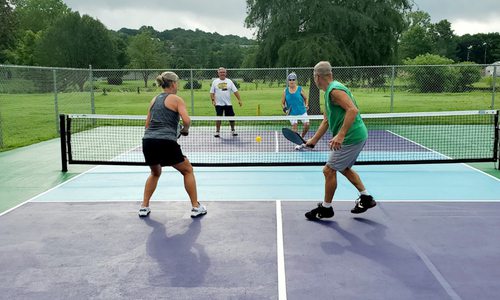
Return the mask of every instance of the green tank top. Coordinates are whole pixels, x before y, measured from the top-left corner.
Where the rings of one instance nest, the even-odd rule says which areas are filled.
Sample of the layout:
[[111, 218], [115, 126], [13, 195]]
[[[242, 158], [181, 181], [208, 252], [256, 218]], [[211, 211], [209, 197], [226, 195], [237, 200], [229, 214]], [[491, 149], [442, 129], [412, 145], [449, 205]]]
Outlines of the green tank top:
[[[330, 92], [335, 89], [344, 91], [349, 97], [356, 107], [358, 107], [354, 97], [349, 89], [339, 82], [338, 81], [334, 81], [329, 84], [324, 96], [325, 100], [326, 114], [329, 125], [329, 129], [333, 136], [337, 135], [343, 124], [345, 116], [345, 110], [338, 105], [333, 104], [330, 100]], [[356, 144], [365, 140], [368, 138], [368, 131], [359, 113], [358, 113], [354, 121], [346, 134], [343, 144], [349, 145], [350, 144]]]

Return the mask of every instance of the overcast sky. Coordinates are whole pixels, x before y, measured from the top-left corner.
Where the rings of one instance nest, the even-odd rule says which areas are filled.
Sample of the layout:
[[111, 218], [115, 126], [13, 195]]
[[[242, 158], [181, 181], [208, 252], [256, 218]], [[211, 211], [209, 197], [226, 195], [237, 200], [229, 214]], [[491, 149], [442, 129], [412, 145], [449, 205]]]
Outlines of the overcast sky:
[[[180, 27], [184, 29], [198, 29], [208, 32], [217, 32], [223, 35], [233, 34], [252, 38], [255, 31], [244, 27], [244, 20], [246, 16], [246, 0], [213, 1], [195, 0], [149, 0], [145, 1], [131, 0], [63, 0], [71, 9], [98, 19], [109, 29], [118, 30], [123, 27], [137, 29], [143, 25], [153, 26], [158, 31]], [[500, 0], [413, 0], [418, 8], [429, 13], [433, 23], [446, 19], [451, 22], [452, 28], [457, 35], [480, 33], [500, 32]]]

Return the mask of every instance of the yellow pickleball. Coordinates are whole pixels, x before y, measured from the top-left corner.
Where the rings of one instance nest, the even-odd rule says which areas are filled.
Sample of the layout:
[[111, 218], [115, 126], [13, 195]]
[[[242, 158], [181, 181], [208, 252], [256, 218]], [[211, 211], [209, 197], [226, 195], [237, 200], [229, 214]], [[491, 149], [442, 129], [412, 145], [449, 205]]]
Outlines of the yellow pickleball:
[[260, 143], [262, 140], [261, 136], [256, 136], [255, 141], [258, 143]]

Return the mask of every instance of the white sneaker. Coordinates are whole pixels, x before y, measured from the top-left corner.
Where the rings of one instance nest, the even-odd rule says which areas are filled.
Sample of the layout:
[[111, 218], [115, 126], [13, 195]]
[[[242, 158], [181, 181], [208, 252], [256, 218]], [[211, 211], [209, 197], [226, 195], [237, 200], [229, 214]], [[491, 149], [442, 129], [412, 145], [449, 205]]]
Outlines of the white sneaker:
[[201, 204], [200, 203], [198, 207], [193, 207], [191, 210], [191, 217], [194, 218], [204, 215], [207, 213], [207, 210], [205, 206]]
[[219, 138], [220, 137], [220, 133], [218, 132], [217, 131], [214, 135], [214, 137]]
[[238, 134], [233, 130], [232, 132], [232, 136], [238, 136]]
[[304, 149], [305, 147], [305, 145], [303, 144], [301, 145], [296, 145], [294, 149], [298, 151], [300, 151]]
[[144, 217], [148, 216], [151, 211], [152, 210], [148, 207], [141, 207], [138, 214], [140, 217]]

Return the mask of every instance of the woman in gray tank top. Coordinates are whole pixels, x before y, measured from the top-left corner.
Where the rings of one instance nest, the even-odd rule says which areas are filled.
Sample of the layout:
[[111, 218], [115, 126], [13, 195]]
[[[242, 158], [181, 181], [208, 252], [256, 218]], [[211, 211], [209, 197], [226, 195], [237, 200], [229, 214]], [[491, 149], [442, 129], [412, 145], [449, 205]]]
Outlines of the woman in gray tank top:
[[[146, 163], [150, 167], [151, 172], [146, 182], [144, 192], [143, 201], [139, 211], [139, 216], [144, 217], [149, 215], [150, 211], [149, 205], [150, 199], [156, 188], [159, 179], [161, 175], [163, 166], [172, 166], [184, 176], [184, 185], [192, 203], [191, 217], [197, 217], [206, 214], [206, 208], [198, 202], [196, 183], [192, 165], [189, 161], [183, 154], [177, 140], [179, 134], [188, 135], [190, 123], [190, 119], [184, 102], [182, 98], [176, 95], [178, 86], [178, 76], [172, 72], [164, 72], [156, 78], [158, 86], [162, 86], [164, 92], [153, 98], [150, 104], [145, 126], [145, 131], [142, 148]], [[179, 121], [182, 118], [183, 127], [180, 130]]]

